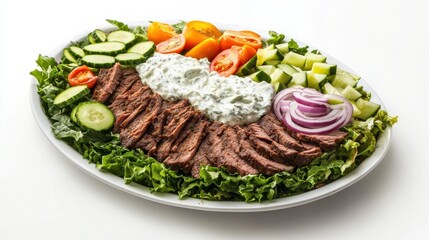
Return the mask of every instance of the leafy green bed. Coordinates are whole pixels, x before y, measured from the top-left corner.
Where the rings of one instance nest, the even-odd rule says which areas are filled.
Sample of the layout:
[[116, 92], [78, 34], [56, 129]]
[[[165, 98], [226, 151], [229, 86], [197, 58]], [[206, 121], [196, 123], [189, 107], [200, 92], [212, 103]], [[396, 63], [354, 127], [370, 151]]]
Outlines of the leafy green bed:
[[183, 175], [176, 171], [171, 170], [151, 157], [147, 156], [140, 149], [132, 150], [122, 147], [119, 140], [119, 135], [108, 132], [103, 133], [85, 130], [74, 123], [69, 117], [74, 104], [60, 109], [53, 104], [54, 97], [68, 87], [67, 76], [68, 72], [66, 64], [57, 63], [55, 59], [51, 57], [39, 55], [36, 62], [39, 67], [30, 73], [38, 80], [38, 93], [41, 99], [41, 104], [45, 113], [52, 123], [52, 130], [57, 139], [61, 139], [78, 151], [83, 157], [102, 171], [109, 172], [123, 178], [126, 183], [136, 182], [148, 187], [154, 192], [167, 192], [176, 193], [180, 199], [190, 197], [213, 200], [228, 200], [254, 202], [284, 197], [301, 193], [323, 186], [347, 174], [374, 152], [378, 136], [397, 121], [397, 117], [391, 117], [385, 110], [380, 110], [376, 116], [364, 121], [355, 121], [342, 129], [348, 132], [346, 139], [335, 151], [325, 153], [307, 166], [296, 168], [293, 173], [283, 172], [269, 177], [261, 175], [251, 175], [242, 177], [237, 174], [230, 174], [224, 169], [207, 166], [201, 168], [199, 179]]

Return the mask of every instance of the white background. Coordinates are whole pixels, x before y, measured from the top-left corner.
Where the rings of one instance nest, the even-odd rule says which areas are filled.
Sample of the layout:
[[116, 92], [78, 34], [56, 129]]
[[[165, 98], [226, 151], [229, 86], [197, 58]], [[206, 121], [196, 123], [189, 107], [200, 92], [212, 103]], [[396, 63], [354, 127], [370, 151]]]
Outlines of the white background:
[[[150, 239], [254, 239], [429, 239], [429, 163], [428, 152], [429, 26], [429, 6], [424, 0], [420, 1], [244, 1], [87, 1], [73, 0], [69, 1], [2, 1], [0, 8], [1, 14], [0, 55], [1, 59], [0, 98], [0, 239]], [[138, 198], [106, 185], [81, 171], [57, 150], [42, 133], [32, 115], [29, 100], [30, 71], [36, 67], [35, 61], [38, 54], [53, 55], [53, 50], [89, 31], [108, 25], [103, 19], [115, 19], [128, 23], [146, 20], [197, 20], [245, 25], [259, 29], [276, 30], [312, 45], [344, 62], [364, 78], [377, 92], [392, 115], [399, 115], [399, 123], [394, 126], [391, 147], [382, 163], [364, 179], [337, 194], [306, 205], [282, 210], [259, 213], [214, 213], [170, 207]]]

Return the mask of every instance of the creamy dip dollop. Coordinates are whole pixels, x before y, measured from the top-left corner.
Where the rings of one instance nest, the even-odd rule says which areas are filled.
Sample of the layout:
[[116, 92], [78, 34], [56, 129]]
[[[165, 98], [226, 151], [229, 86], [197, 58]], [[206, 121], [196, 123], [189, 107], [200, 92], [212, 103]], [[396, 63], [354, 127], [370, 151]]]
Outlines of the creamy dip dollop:
[[216, 72], [210, 72], [210, 62], [206, 59], [197, 59], [177, 54], [164, 54], [156, 53], [144, 63], [136, 66], [143, 83], [147, 84], [153, 91], [159, 94], [164, 100], [171, 101], [175, 101], [183, 99], [188, 99], [193, 106], [203, 112], [207, 117], [213, 121], [219, 121], [229, 125], [241, 125], [255, 122], [269, 110], [274, 94], [274, 89], [271, 84], [264, 82], [255, 82], [248, 78], [244, 78], [233, 75], [226, 77], [221, 76]]

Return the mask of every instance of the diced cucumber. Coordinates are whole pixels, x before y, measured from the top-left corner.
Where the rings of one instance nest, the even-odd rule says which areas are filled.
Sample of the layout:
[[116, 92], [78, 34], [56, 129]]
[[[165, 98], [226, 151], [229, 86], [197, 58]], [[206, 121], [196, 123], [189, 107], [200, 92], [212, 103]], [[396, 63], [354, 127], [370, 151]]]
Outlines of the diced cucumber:
[[256, 71], [255, 68], [257, 59], [256, 55], [253, 57], [246, 63], [239, 68], [236, 74], [236, 75], [241, 76], [246, 76], [251, 74], [255, 72]]
[[303, 69], [305, 65], [306, 59], [306, 57], [297, 53], [293, 52], [288, 52], [284, 57], [283, 61], [280, 63], [286, 63], [292, 65], [301, 69]]
[[86, 55], [80, 60], [89, 67], [98, 68], [107, 68], [112, 67], [115, 63], [115, 58], [111, 56], [103, 55], [99, 55], [95, 54], [97, 55]]
[[85, 57], [85, 53], [83, 49], [79, 47], [74, 46], [70, 46], [69, 48], [70, 52], [73, 56], [74, 57], [77, 59], [79, 59], [83, 57], [84, 55]]
[[295, 86], [299, 85], [303, 87], [307, 87], [307, 75], [305, 71], [301, 71], [303, 72], [298, 72], [292, 75], [292, 78], [288, 85], [287, 85], [288, 87]]
[[269, 75], [263, 71], [261, 70], [258, 71], [248, 76], [249, 77], [254, 81], [256, 82], [260, 82], [264, 81], [270, 83], [271, 81], [271, 79]]
[[281, 83], [284, 87], [285, 86], [291, 81], [292, 78], [293, 77], [287, 74], [282, 70], [277, 68], [277, 69], [274, 70], [270, 75], [271, 80], [271, 84], [277, 83]]
[[284, 84], [280, 82], [271, 82], [272, 86], [273, 85], [275, 92], [278, 92], [286, 88], [285, 84]]
[[96, 43], [103, 42], [105, 42], [107, 38], [107, 36], [105, 32], [99, 29], [95, 29], [97, 30], [94, 30], [91, 34], [92, 37]]
[[355, 117], [356, 117], [361, 114], [361, 111], [357, 106], [355, 101], [350, 101], [351, 104], [353, 108], [353, 111], [352, 116]]
[[317, 62], [326, 62], [326, 57], [322, 55], [309, 52], [308, 51], [305, 55], [307, 59], [305, 63], [304, 70], [311, 70], [314, 63]]
[[311, 72], [307, 72], [307, 79], [308, 87], [312, 88], [317, 89], [317, 90], [322, 89], [323, 85], [328, 82], [328, 79], [326, 74], [320, 74]]
[[283, 54], [285, 54], [289, 52], [289, 45], [286, 41], [285, 43], [283, 43], [275, 45], [275, 49], [276, 48]]
[[339, 73], [335, 74], [331, 82], [331, 83], [334, 87], [344, 89], [348, 86], [355, 87], [358, 81], [353, 78], [350, 74], [346, 72], [341, 72], [343, 73]]
[[281, 69], [286, 73], [291, 76], [295, 73], [299, 72], [294, 67], [289, 64], [285, 63], [284, 63], [282, 64], [277, 65], [277, 68]]
[[260, 65], [262, 66], [257, 66], [258, 71], [259, 70], [262, 70], [263, 71], [269, 75], [271, 75], [274, 71], [277, 68], [271, 65]]
[[274, 44], [270, 44], [270, 45], [264, 48], [264, 50], [272, 50], [276, 49]]
[[116, 56], [115, 59], [120, 63], [124, 65], [136, 65], [141, 63], [145, 61], [146, 60], [141, 54], [130, 52], [132, 53], [123, 53]]
[[281, 60], [268, 60], [264, 62], [265, 65], [269, 65], [276, 66], [280, 63], [281, 63]]
[[352, 78], [356, 80], [356, 81], [360, 80], [361, 77], [357, 75], [346, 71], [342, 69], [337, 67], [337, 74], [340, 73], [346, 73], [352, 76]]
[[327, 94], [334, 94], [342, 96], [341, 92], [340, 92], [328, 82], [327, 82], [323, 85], [322, 89], [322, 93]]
[[99, 131], [107, 130], [111, 129], [114, 123], [115, 119], [114, 115], [110, 109], [103, 104], [98, 102], [86, 102], [79, 105], [75, 113], [75, 118], [78, 123], [82, 126], [88, 129]]
[[275, 60], [282, 60], [284, 56], [280, 52], [278, 49], [269, 49], [265, 48], [263, 49], [258, 49], [257, 54], [256, 52], [257, 59], [256, 66], [258, 66], [263, 65], [266, 61]]
[[137, 40], [136, 35], [130, 32], [122, 30], [117, 30], [112, 32], [107, 35], [107, 41], [110, 42], [121, 42], [125, 44], [128, 47], [132, 46], [135, 42]]
[[124, 52], [126, 48], [125, 44], [121, 42], [104, 42], [100, 43], [97, 43], [88, 45], [83, 48], [86, 53], [90, 54], [101, 54], [113, 56]]
[[336, 71], [337, 65], [333, 64], [324, 63], [318, 62], [314, 62], [316, 63], [313, 63], [311, 71], [314, 73], [324, 74], [328, 75], [332, 75], [336, 74]]
[[85, 85], [79, 85], [77, 86], [71, 87], [65, 90], [60, 93], [55, 97], [53, 102], [54, 104], [55, 105], [59, 107], [63, 107], [75, 102], [90, 93], [90, 92], [89, 88]]
[[144, 56], [145, 57], [149, 57], [153, 55], [156, 49], [155, 43], [151, 41], [147, 41], [145, 42], [140, 42], [130, 47], [127, 52], [131, 52], [140, 54]]
[[357, 117], [363, 120], [365, 120], [375, 115], [380, 108], [381, 106], [378, 104], [360, 98], [356, 101], [356, 105], [361, 112]]
[[63, 50], [63, 58], [62, 58], [65, 63], [78, 63], [77, 59], [71, 54], [69, 48], [67, 48]]
[[341, 91], [342, 95], [348, 99], [351, 100], [355, 101], [361, 97], [362, 97], [362, 94], [358, 91], [352, 87], [348, 85]]

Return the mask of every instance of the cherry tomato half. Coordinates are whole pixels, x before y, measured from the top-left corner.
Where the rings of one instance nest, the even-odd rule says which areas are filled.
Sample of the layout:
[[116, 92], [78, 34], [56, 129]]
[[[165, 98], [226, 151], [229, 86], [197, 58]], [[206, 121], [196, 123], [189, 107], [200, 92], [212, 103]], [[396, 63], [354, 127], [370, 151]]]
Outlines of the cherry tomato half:
[[232, 47], [233, 46], [241, 46], [248, 45], [252, 47], [256, 50], [257, 50], [262, 47], [262, 40], [260, 35], [251, 31], [245, 30], [247, 31], [234, 31], [228, 30], [223, 33], [219, 40], [220, 42], [220, 46], [221, 50], [224, 50]]
[[148, 39], [156, 44], [160, 43], [169, 39], [173, 37], [177, 34], [172, 26], [168, 24], [157, 22], [153, 22], [148, 26], [147, 33]]
[[183, 34], [184, 34], [186, 41], [185, 46], [185, 50], [189, 50], [191, 49], [203, 41], [208, 38], [212, 38], [216, 40], [220, 39], [219, 38], [222, 34], [214, 25], [208, 22], [198, 21], [189, 21], [185, 26], [183, 30]]
[[90, 88], [93, 88], [96, 83], [98, 79], [98, 76], [95, 76], [93, 72], [85, 65], [77, 67], [76, 68], [72, 70], [68, 76], [68, 80], [71, 86], [83, 85], [87, 85], [89, 89]]
[[166, 54], [173, 53], [180, 53], [183, 51], [185, 44], [185, 39], [182, 33], [171, 38], [156, 45], [156, 50], [157, 52]]
[[226, 76], [224, 77], [234, 74], [237, 70], [238, 68], [240, 63], [239, 58], [239, 54], [237, 50], [235, 49], [227, 49], [218, 54], [215, 58], [211, 63], [210, 70], [212, 71], [216, 71], [222, 76]]
[[193, 57], [197, 59], [207, 58], [210, 61], [220, 52], [219, 45], [218, 41], [212, 38], [208, 38], [203, 41], [194, 47], [184, 55], [188, 57]]

